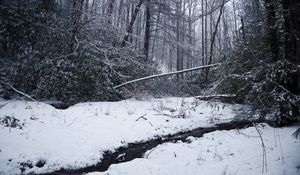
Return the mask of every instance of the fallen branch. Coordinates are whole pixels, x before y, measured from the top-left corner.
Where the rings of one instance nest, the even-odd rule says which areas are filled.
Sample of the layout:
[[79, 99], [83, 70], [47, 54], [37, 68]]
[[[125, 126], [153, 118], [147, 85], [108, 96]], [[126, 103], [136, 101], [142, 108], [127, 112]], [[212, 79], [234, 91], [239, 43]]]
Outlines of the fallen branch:
[[213, 67], [219, 66], [221, 64], [219, 63], [215, 63], [217, 64], [212, 64], [203, 66], [195, 67], [194, 68], [186, 69], [174, 72], [166, 73], [150, 76], [137, 79], [129, 81], [119, 85], [115, 86], [114, 89], [117, 89], [126, 85], [134, 83], [145, 80], [153, 79], [155, 78], [167, 76], [172, 75], [188, 72], [202, 69]]
[[147, 116], [146, 115], [145, 113], [144, 115], [136, 119], [137, 122], [140, 118], [141, 119], [147, 120], [148, 119], [143, 116]]
[[1, 83], [7, 86], [17, 93], [28, 98], [29, 99], [36, 102], [38, 100], [36, 100], [30, 96], [25, 93], [18, 90], [9, 84], [1, 80], [0, 81]]
[[227, 99], [235, 98], [236, 96], [236, 94], [218, 94], [214, 95], [209, 95], [197, 96], [194, 98], [201, 100], [207, 100], [217, 98], [229, 98]]

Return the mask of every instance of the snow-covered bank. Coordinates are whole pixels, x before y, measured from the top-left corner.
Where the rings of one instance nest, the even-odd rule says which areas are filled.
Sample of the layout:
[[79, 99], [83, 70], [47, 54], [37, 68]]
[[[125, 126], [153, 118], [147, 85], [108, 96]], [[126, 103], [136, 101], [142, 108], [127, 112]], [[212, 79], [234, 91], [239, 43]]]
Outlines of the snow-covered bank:
[[36, 173], [48, 172], [63, 168], [67, 169], [72, 168], [79, 168], [97, 163], [103, 155], [104, 151], [113, 150], [126, 144], [150, 139], [159, 136], [176, 133], [180, 131], [187, 130], [203, 126], [209, 126], [217, 122], [229, 121], [237, 115], [237, 111], [246, 108], [245, 106], [224, 104], [220, 103], [211, 103], [200, 101], [196, 101], [192, 98], [166, 98], [162, 99], [149, 99], [144, 101], [130, 100], [115, 102], [84, 103], [73, 106], [66, 110], [58, 110], [44, 103], [16, 101], [0, 101], [0, 174], [20, 174], [22, 167], [25, 173], [35, 172]]
[[206, 134], [201, 138], [189, 138], [190, 143], [169, 143], [163, 144], [147, 152], [143, 158], [124, 163], [113, 165], [109, 168], [107, 172], [100, 173], [89, 173], [89, 175], [167, 175], [255, 175], [259, 174], [274, 175], [300, 175], [300, 141], [291, 137], [291, 134], [295, 131], [297, 127], [278, 128], [275, 129], [265, 124], [260, 124], [257, 128], [261, 134], [265, 146], [266, 154], [266, 162], [263, 163], [263, 149], [261, 139], [255, 127], [240, 130], [222, 131], [218, 131]]

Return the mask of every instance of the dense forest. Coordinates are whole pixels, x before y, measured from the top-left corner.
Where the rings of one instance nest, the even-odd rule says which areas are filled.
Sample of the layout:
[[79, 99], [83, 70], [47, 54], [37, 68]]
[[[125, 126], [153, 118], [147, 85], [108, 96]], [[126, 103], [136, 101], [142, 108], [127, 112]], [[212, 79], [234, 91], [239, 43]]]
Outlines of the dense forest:
[[300, 0], [0, 0], [0, 175], [184, 175], [299, 175], [300, 169]]
[[[260, 111], [262, 118], [270, 114], [277, 117], [278, 124], [286, 124], [297, 119], [299, 115], [299, 94], [300, 82], [299, 77], [300, 43], [300, 3], [296, 0], [154, 0], [0, 0], [1, 29], [0, 34], [0, 96], [5, 99], [20, 98], [30, 98], [40, 101], [56, 101], [65, 106], [88, 101], [114, 101], [134, 97], [139, 98], [149, 95], [157, 97], [174, 96], [183, 96], [226, 97], [226, 93], [230, 97], [227, 101], [252, 105], [256, 111]], [[167, 76], [160, 76], [147, 80], [128, 84], [119, 88], [113, 88], [118, 85], [139, 78], [176, 71], [180, 72]], [[181, 72], [180, 71], [200, 66], [199, 70]], [[200, 68], [207, 65], [215, 65], [211, 67]]]

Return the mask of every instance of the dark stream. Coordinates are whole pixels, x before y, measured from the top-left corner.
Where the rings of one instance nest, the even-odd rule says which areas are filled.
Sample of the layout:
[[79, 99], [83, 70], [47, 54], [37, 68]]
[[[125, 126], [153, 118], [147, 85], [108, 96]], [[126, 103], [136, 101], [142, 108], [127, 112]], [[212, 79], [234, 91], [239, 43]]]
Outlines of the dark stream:
[[160, 144], [168, 142], [175, 142], [181, 140], [182, 142], [186, 142], [187, 137], [191, 136], [201, 138], [204, 134], [219, 130], [225, 130], [240, 129], [249, 127], [253, 126], [253, 123], [258, 123], [263, 122], [267, 123], [272, 126], [274, 126], [273, 123], [265, 121], [259, 120], [254, 121], [244, 120], [240, 120], [238, 121], [233, 121], [226, 123], [221, 123], [216, 125], [212, 127], [202, 127], [198, 128], [188, 131], [180, 132], [172, 135], [168, 135], [150, 140], [148, 141], [128, 144], [128, 146], [119, 148], [114, 152], [105, 152], [102, 160], [99, 160], [98, 164], [79, 169], [61, 169], [57, 171], [45, 174], [43, 175], [80, 175], [85, 173], [97, 171], [102, 172], [106, 171], [112, 164], [116, 164], [130, 161], [136, 158], [142, 158], [145, 152], [154, 148]]

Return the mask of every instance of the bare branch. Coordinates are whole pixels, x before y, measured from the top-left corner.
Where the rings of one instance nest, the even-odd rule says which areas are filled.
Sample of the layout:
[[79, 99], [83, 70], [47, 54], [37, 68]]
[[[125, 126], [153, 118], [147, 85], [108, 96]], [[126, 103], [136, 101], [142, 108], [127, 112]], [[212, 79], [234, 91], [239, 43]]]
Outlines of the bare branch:
[[18, 90], [9, 84], [1, 80], [0, 81], [1, 83], [7, 86], [13, 90], [14, 91], [21, 95], [26, 97], [30, 99], [31, 100], [36, 102], [38, 100], [33, 99], [32, 97], [26, 94], [25, 93]]

